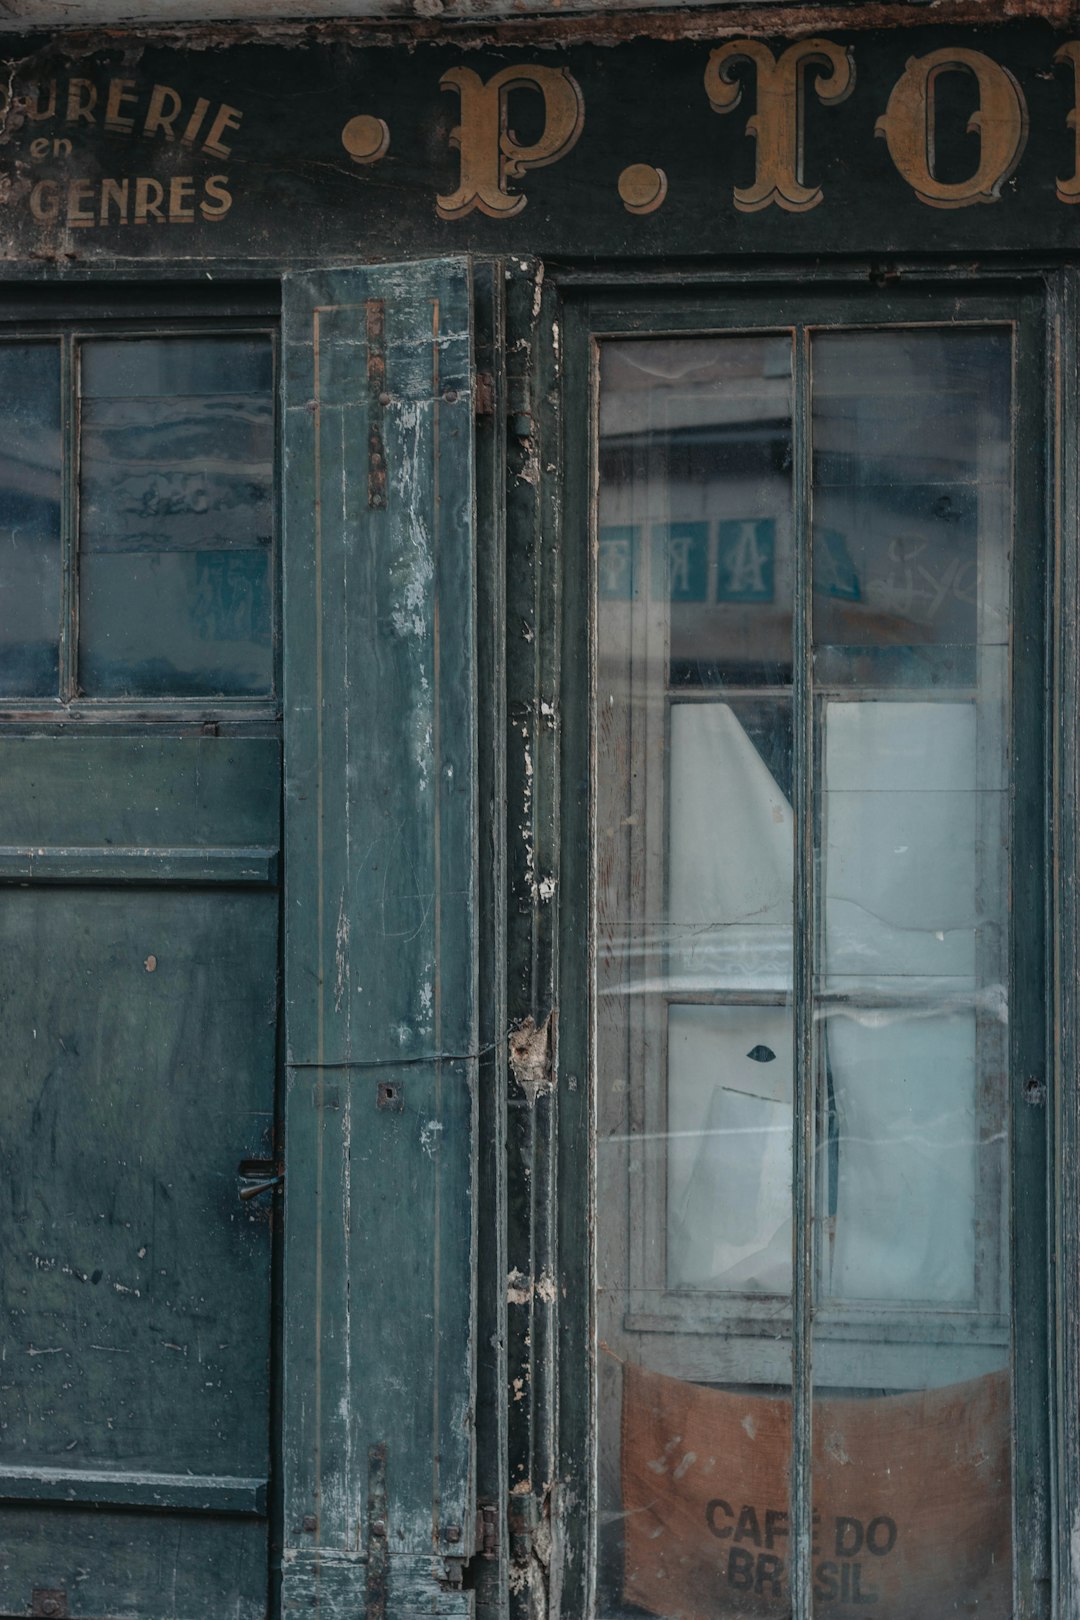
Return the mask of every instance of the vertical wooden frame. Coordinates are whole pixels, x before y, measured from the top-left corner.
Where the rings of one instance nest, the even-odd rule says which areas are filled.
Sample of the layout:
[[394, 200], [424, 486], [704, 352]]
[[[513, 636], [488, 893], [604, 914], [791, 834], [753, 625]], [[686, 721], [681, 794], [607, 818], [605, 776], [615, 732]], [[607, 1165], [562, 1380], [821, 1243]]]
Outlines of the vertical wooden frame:
[[283, 350], [286, 487], [286, 1008], [289, 1177], [286, 1185], [283, 1613], [404, 1614], [438, 1594], [443, 1614], [466, 1614], [470, 1604], [455, 1575], [474, 1551], [477, 1041], [476, 623], [472, 282], [467, 260], [297, 275], [285, 280]]
[[[1010, 1040], [1014, 1092], [1010, 1095], [1014, 1316], [1015, 1566], [1019, 1615], [1048, 1613], [1050, 1366], [1047, 1339], [1048, 1257], [1040, 1236], [1047, 1193], [1045, 1083], [1050, 1026], [1046, 998], [1047, 794], [1019, 794], [1026, 803], [1016, 823], [1011, 883], [1015, 934], [1012, 968], [1018, 990]], [[561, 406], [566, 424], [563, 625], [563, 820], [584, 830], [591, 818], [576, 789], [593, 764], [588, 712], [593, 678], [587, 662], [596, 634], [590, 618], [593, 567], [589, 539], [595, 504], [595, 446], [588, 460], [582, 450], [581, 423], [593, 420], [596, 381], [593, 333], [692, 330], [685, 299], [648, 307], [627, 288], [622, 299], [596, 276], [566, 301], [559, 324], [566, 360]], [[1016, 454], [1023, 497], [1016, 515], [1016, 574], [1012, 720], [1020, 742], [1013, 769], [1014, 784], [1043, 781], [1048, 575], [1039, 538], [1044, 530], [1041, 460], [1047, 420], [1042, 379], [1042, 304], [1031, 283], [994, 281], [986, 304], [973, 297], [965, 312], [972, 322], [1017, 319]], [[592, 872], [579, 835], [565, 841], [562, 865], [560, 1111], [560, 1248], [564, 1277], [580, 1285], [595, 1218], [591, 1160], [584, 1162], [584, 1133], [596, 1122], [562, 1083], [567, 1070], [577, 1082], [592, 1063], [595, 1016], [583, 987], [592, 973], [589, 946], [581, 937], [580, 917], [590, 914]], [[562, 1304], [560, 1411], [561, 1460], [578, 1496], [590, 1487], [597, 1413], [580, 1392], [581, 1368], [589, 1367], [589, 1395], [595, 1395], [598, 1372], [593, 1360], [591, 1306], [585, 1298]], [[804, 1214], [807, 1246], [796, 1274], [796, 1380], [805, 1417], [795, 1444], [793, 1509], [809, 1573], [810, 1517], [809, 1490], [812, 1286], [813, 1147], [809, 1137], [796, 1152], [796, 1199]], [[825, 297], [838, 324], [926, 322], [912, 301], [853, 288], [849, 300], [835, 282]], [[595, 1541], [577, 1525], [567, 1535], [576, 1612], [587, 1613]], [[805, 1129], [812, 1124], [813, 1027], [808, 1020], [797, 1040], [807, 1081], [801, 1114]], [[812, 910], [802, 914], [802, 984], [808, 975], [815, 927]], [[814, 756], [813, 715], [807, 703], [799, 725], [806, 773]], [[809, 897], [815, 859], [812, 841], [801, 853], [799, 892]], [[807, 1620], [814, 1604], [809, 1580], [794, 1592], [793, 1612]], [[1080, 820], [1068, 792], [1080, 793], [1075, 776], [1061, 781], [1062, 814]], [[798, 635], [804, 665], [809, 657], [809, 620]], [[1073, 482], [1080, 486], [1080, 459], [1070, 450]], [[813, 837], [806, 804], [801, 819], [804, 841]], [[795, 470], [798, 483], [809, 482], [809, 459]], [[1061, 710], [1071, 698], [1066, 673], [1059, 696]], [[699, 330], [711, 328], [704, 295]], [[1063, 1021], [1061, 1042], [1080, 1042]], [[1073, 310], [1080, 308], [1080, 293], [1072, 288]], [[952, 280], [947, 297], [962, 290]], [[730, 305], [731, 291], [716, 296]]]
[[1080, 272], [1072, 267], [1051, 278], [1047, 329], [1050, 360], [1048, 387], [1052, 461], [1050, 520], [1054, 561], [1054, 663], [1052, 744], [1053, 824], [1051, 903], [1054, 976], [1054, 1027], [1052, 1116], [1055, 1133], [1053, 1166], [1054, 1248], [1051, 1300], [1056, 1306], [1056, 1331], [1052, 1340], [1056, 1377], [1056, 1468], [1050, 1485], [1055, 1531], [1053, 1580], [1055, 1613], [1073, 1619], [1080, 1611], [1080, 1372], [1080, 909], [1077, 890], [1080, 839], [1080, 607]]

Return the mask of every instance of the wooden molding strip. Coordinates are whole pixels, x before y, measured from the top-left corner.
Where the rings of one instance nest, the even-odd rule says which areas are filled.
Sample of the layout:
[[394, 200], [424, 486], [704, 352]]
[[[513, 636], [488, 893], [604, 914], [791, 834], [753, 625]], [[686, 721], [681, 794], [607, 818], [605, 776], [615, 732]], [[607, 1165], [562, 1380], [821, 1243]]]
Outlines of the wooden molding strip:
[[0, 1466], [0, 1503], [59, 1503], [154, 1510], [179, 1509], [183, 1511], [260, 1517], [266, 1514], [267, 1483], [265, 1479], [224, 1476], [108, 1470], [98, 1471]]
[[115, 883], [127, 881], [182, 884], [201, 883], [273, 886], [278, 880], [279, 852], [275, 847], [200, 847], [142, 848], [119, 846], [59, 846], [29, 847], [0, 846], [0, 882], [77, 883]]

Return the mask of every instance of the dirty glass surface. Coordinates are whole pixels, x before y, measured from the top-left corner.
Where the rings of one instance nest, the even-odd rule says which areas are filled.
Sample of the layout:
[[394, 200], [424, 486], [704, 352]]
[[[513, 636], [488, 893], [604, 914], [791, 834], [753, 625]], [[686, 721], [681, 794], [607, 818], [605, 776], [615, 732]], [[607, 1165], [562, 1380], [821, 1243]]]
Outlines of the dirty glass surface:
[[85, 340], [80, 349], [80, 585], [79, 686], [88, 696], [243, 696], [269, 693], [273, 669], [273, 370], [271, 342], [263, 336], [171, 337]]
[[[814, 1592], [816, 1613], [864, 1607], [911, 1620], [964, 1607], [992, 1617], [1012, 1614], [1008, 1228], [1007, 680], [1012, 483], [1010, 333], [935, 331], [819, 335], [813, 339], [814, 637], [820, 834], [816, 995], [818, 1146], [816, 1169], [815, 1501], [823, 1520]], [[822, 528], [835, 535], [852, 572], [847, 596], [833, 586], [829, 548], [815, 543]]]
[[61, 364], [59, 343], [0, 344], [0, 643], [0, 697], [57, 697], [61, 604]]
[[[596, 828], [599, 1612], [694, 1617], [790, 1613], [789, 1516], [793, 1424], [806, 1425], [792, 1386], [793, 1288], [812, 1300], [812, 1602], [820, 1615], [922, 1620], [968, 1610], [1003, 1619], [1011, 1612], [1008, 1207], [1007, 694], [1012, 487], [1010, 330], [922, 328], [603, 342], [598, 430]], [[809, 962], [813, 1072], [794, 1086], [793, 962]], [[808, 1188], [792, 1194], [796, 1092], [806, 1097], [813, 1144]], [[807, 805], [813, 848], [803, 893], [794, 894], [795, 804]], [[807, 410], [793, 427], [793, 339]], [[806, 1222], [809, 1274], [793, 1272], [793, 1242]], [[793, 460], [811, 469], [805, 494], [792, 490]], [[797, 659], [793, 613], [804, 616], [806, 658]], [[796, 573], [812, 588], [796, 601]]]
[[[719, 1550], [731, 1539], [756, 1441], [742, 1421], [742, 1390], [768, 1403], [774, 1450], [790, 1411], [793, 838], [791, 336], [610, 343], [602, 351], [600, 424], [597, 854], [598, 940], [597, 1020], [600, 1597], [604, 1613], [658, 1602], [652, 1553], [659, 1522], [645, 1504], [708, 1481], [701, 1532]], [[730, 1407], [731, 1432], [703, 1444], [691, 1438], [689, 1409], [701, 1389]], [[787, 1532], [788, 1478], [781, 1462], [770, 1485], [768, 1543], [778, 1563]]]

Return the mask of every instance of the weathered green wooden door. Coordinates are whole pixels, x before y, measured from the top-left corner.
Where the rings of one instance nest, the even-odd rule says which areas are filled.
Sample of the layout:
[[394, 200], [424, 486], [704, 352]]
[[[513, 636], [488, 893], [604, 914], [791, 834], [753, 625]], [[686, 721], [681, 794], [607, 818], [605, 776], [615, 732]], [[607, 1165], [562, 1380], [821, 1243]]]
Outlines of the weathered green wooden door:
[[0, 1076], [0, 1332], [0, 1614], [198, 1620], [225, 1611], [252, 1620], [266, 1613], [269, 1563], [271, 1193], [241, 1198], [273, 1175], [279, 950], [280, 747], [274, 686], [273, 341], [269, 332], [137, 328], [130, 322], [101, 331], [56, 330], [0, 344], [0, 516], [4, 549], [0, 620]]
[[[464, 260], [291, 278], [285, 300], [285, 891], [279, 888], [282, 762], [275, 661], [272, 341], [267, 333], [174, 322], [174, 328], [31, 329], [0, 348], [0, 890], [2, 1350], [0, 1356], [0, 1615], [257, 1620], [276, 1606], [271, 1525], [282, 1524], [281, 1608], [288, 1614], [466, 1614], [465, 1566], [475, 1546], [476, 841], [471, 276]], [[271, 1215], [285, 1158], [282, 1429], [275, 1430], [271, 1375]], [[288, 1082], [276, 1130], [280, 922]]]
[[473, 1549], [477, 892], [471, 286], [466, 260], [318, 273], [287, 279], [283, 315], [285, 487], [287, 1141], [284, 1388], [284, 1614], [344, 1617], [468, 1613], [462, 1570]]

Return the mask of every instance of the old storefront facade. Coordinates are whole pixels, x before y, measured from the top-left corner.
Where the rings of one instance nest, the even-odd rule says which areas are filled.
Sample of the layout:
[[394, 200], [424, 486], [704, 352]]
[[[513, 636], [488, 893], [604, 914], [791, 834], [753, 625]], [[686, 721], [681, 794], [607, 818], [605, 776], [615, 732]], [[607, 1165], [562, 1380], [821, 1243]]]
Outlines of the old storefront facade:
[[348, 3], [316, 22], [289, 5], [0, 0], [0, 1001], [3, 1005], [0, 1614], [127, 1620], [570, 1617], [1073, 1617], [1080, 1613], [1080, 1011], [1077, 1000], [1080, 635], [1080, 14], [1052, 3], [804, 6]]

